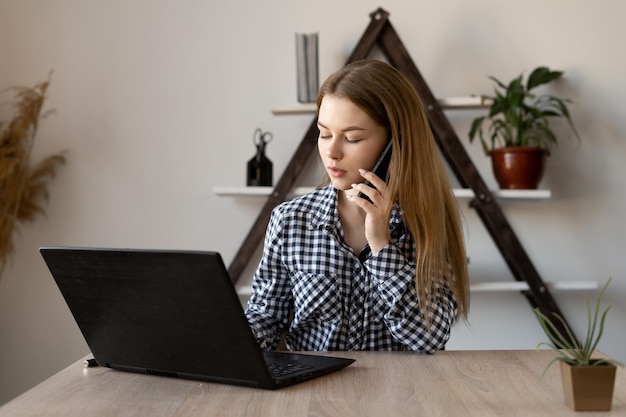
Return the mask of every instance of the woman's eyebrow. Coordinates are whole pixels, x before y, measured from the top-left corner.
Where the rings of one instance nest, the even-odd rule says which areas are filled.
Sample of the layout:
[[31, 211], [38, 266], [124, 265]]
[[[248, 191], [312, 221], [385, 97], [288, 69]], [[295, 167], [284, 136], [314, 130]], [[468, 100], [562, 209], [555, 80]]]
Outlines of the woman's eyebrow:
[[[367, 129], [357, 126], [349, 126], [341, 130], [342, 132], [355, 131], [363, 131]], [[325, 125], [318, 121], [317, 123], [318, 127], [324, 128], [325, 129], [329, 129]]]

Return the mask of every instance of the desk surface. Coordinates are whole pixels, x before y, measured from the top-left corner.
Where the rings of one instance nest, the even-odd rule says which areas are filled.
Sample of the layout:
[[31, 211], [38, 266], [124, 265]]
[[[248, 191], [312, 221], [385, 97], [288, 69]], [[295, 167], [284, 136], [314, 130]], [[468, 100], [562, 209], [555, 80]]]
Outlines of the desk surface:
[[573, 412], [564, 403], [558, 366], [553, 366], [541, 381], [540, 375], [554, 353], [550, 351], [442, 351], [433, 355], [399, 352], [340, 352], [335, 355], [355, 358], [357, 362], [342, 371], [276, 391], [271, 391], [194, 381], [127, 373], [104, 368], [83, 368], [82, 359], [0, 408], [0, 416], [120, 416], [125, 415], [157, 417], [162, 416], [360, 416], [577, 416], [626, 416], [626, 377], [624, 369], [618, 368], [613, 409], [610, 413], [591, 413]]

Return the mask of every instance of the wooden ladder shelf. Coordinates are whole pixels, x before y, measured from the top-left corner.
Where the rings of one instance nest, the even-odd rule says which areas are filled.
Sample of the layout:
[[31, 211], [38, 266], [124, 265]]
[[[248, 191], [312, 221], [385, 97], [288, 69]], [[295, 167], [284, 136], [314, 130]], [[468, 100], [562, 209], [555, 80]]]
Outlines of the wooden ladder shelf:
[[[348, 63], [367, 58], [374, 46], [378, 46], [390, 63], [404, 74], [417, 91], [427, 111], [430, 125], [441, 152], [462, 187], [471, 188], [475, 197], [470, 203], [471, 208], [475, 209], [517, 281], [527, 282], [528, 291], [522, 291], [533, 308], [537, 307], [545, 314], [555, 313], [564, 317], [506, 218], [501, 208], [475, 167], [435, 97], [424, 80], [389, 20], [389, 13], [380, 8], [370, 14], [371, 21], [347, 62]], [[251, 229], [229, 267], [229, 272], [233, 281], [237, 282], [246, 265], [263, 239], [272, 209], [285, 200], [307, 160], [316, 149], [318, 131], [315, 118], [263, 207]], [[559, 323], [560, 330], [564, 330], [563, 325]]]

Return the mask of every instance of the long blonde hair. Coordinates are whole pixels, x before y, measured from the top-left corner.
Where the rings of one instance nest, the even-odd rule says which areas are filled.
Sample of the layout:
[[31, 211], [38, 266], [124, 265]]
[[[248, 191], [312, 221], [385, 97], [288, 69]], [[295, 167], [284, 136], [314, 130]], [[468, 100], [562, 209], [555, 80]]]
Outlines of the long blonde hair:
[[451, 290], [456, 300], [458, 315], [466, 319], [469, 308], [469, 280], [459, 208], [439, 153], [421, 101], [415, 90], [399, 70], [381, 61], [365, 60], [352, 63], [334, 73], [321, 86], [317, 101], [318, 111], [324, 96], [329, 95], [350, 100], [380, 125], [388, 129], [393, 145], [393, 151], [388, 175], [384, 209], [388, 218], [395, 203], [398, 203], [403, 212], [403, 220], [413, 236], [416, 244], [416, 272], [415, 283], [421, 310], [428, 323], [431, 315], [431, 305], [434, 296], [443, 290], [441, 283]]

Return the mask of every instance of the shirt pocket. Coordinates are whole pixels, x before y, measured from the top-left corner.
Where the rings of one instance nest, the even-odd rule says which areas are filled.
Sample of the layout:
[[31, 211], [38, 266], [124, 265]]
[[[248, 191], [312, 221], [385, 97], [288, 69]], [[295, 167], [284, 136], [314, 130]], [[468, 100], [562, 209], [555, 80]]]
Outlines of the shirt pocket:
[[292, 284], [296, 319], [300, 322], [336, 322], [340, 320], [341, 316], [341, 298], [336, 283], [336, 277], [327, 275], [315, 274], [298, 271], [292, 275]]

